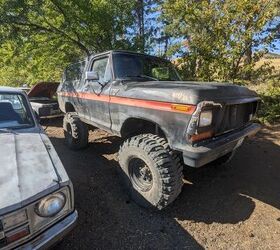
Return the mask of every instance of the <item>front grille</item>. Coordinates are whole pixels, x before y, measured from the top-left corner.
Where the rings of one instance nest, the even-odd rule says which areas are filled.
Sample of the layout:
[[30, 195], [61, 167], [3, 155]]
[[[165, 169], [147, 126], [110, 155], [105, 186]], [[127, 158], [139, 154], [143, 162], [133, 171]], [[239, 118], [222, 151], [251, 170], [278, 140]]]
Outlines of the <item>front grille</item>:
[[59, 110], [59, 106], [57, 102], [56, 104], [52, 104], [52, 109], [55, 110]]
[[39, 115], [40, 117], [53, 115], [54, 114], [59, 114], [60, 111], [59, 106], [58, 104], [54, 104], [44, 107], [39, 108]]
[[[29, 236], [30, 232], [29, 227], [29, 220], [28, 218], [26, 209], [21, 209], [21, 210], [8, 214], [0, 218], [0, 248], [7, 246], [18, 244], [16, 243], [25, 239], [25, 238]], [[25, 235], [22, 235], [22, 230], [27, 229], [29, 230], [25, 230]]]
[[50, 114], [50, 109], [51, 111], [50, 107], [41, 107], [39, 110], [39, 114], [40, 118], [42, 116], [49, 116]]
[[255, 102], [251, 102], [247, 103], [239, 104], [228, 105], [224, 106], [222, 110], [220, 110], [219, 115], [218, 115], [220, 119], [218, 119], [218, 121], [216, 125], [216, 132], [215, 134], [217, 135], [228, 132], [232, 130], [240, 128], [246, 125], [251, 119], [253, 115], [255, 115], [257, 109], [258, 103], [256, 100]]

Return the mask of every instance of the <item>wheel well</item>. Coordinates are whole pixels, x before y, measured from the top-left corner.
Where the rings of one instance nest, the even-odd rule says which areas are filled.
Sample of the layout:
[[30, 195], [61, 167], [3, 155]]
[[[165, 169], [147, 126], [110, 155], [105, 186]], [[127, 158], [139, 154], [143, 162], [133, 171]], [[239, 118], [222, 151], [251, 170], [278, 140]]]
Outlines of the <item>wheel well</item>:
[[125, 138], [141, 134], [146, 133], [150, 133], [158, 135], [162, 137], [166, 138], [165, 134], [158, 124], [157, 123], [146, 120], [139, 118], [128, 118], [123, 124], [121, 130], [121, 135], [124, 139]]
[[67, 102], [65, 105], [65, 110], [66, 114], [68, 112], [75, 112], [75, 108], [74, 107], [71, 103]]

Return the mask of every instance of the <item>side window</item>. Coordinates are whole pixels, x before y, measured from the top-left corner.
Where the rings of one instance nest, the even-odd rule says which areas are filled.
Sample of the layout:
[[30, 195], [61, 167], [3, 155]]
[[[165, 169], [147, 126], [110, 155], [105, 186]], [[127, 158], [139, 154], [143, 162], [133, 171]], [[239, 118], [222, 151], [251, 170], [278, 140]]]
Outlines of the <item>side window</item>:
[[93, 62], [92, 68], [91, 70], [97, 74], [101, 83], [105, 83], [111, 80], [111, 75], [110, 68], [109, 59], [107, 56], [106, 58], [98, 59]]
[[80, 80], [82, 76], [85, 65], [85, 64], [84, 60], [83, 62], [76, 63], [69, 66], [67, 68], [65, 72], [65, 80], [68, 81], [73, 81]]

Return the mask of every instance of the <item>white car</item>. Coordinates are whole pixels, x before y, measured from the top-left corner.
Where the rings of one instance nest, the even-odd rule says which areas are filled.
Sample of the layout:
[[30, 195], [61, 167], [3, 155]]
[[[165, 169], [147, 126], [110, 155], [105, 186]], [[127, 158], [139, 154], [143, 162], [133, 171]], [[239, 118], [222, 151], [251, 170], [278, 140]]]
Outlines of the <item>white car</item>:
[[23, 90], [4, 87], [0, 87], [0, 167], [1, 165], [0, 178], [0, 249], [12, 249], [16, 248], [25, 249], [37, 249], [46, 248], [51, 246], [58, 241], [75, 226], [78, 216], [74, 208], [74, 197], [72, 184], [56, 152], [49, 139], [39, 124], [32, 110], [27, 96]]

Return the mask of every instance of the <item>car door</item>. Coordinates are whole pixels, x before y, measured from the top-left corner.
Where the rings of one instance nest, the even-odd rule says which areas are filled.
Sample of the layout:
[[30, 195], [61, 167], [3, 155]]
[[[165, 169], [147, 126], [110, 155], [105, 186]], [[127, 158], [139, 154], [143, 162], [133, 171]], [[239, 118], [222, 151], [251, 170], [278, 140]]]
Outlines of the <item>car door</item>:
[[89, 65], [88, 71], [93, 72], [98, 76], [98, 80], [89, 80], [85, 78], [83, 87], [83, 91], [85, 94], [84, 99], [84, 103], [87, 107], [87, 112], [84, 117], [87, 120], [92, 124], [102, 128], [106, 130], [110, 129], [111, 125], [110, 115], [109, 110], [109, 98], [110, 100], [109, 94], [111, 83], [111, 71], [110, 60], [109, 56], [102, 56], [104, 57], [93, 58]]

